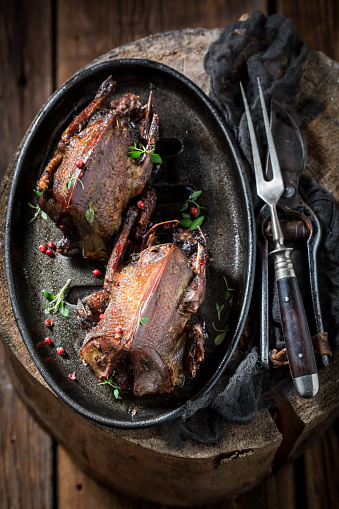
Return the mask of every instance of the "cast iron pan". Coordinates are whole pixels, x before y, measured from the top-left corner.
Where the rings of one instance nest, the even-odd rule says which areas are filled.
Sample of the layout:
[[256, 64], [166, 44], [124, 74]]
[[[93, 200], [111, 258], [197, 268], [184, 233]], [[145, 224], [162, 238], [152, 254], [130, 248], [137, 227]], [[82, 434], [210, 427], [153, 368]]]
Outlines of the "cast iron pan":
[[[214, 107], [200, 89], [182, 75], [167, 66], [145, 60], [114, 60], [98, 64], [79, 72], [54, 94], [40, 112], [26, 136], [16, 167], [9, 199], [6, 221], [6, 270], [11, 301], [21, 335], [37, 367], [48, 384], [62, 400], [81, 415], [106, 426], [126, 428], [138, 428], [158, 424], [181, 415], [187, 402], [209, 391], [224, 370], [238, 341], [248, 312], [254, 276], [254, 252], [255, 238], [251, 199], [242, 163], [230, 134]], [[155, 395], [138, 398], [126, 392], [119, 401], [115, 400], [111, 387], [100, 385], [90, 368], [83, 365], [78, 353], [84, 336], [75, 319], [75, 306], [78, 296], [87, 294], [99, 288], [103, 281], [93, 276], [93, 269], [98, 268], [104, 273], [104, 264], [87, 262], [79, 258], [67, 258], [57, 254], [53, 259], [39, 252], [38, 246], [50, 240], [57, 242], [62, 235], [49, 219], [45, 220], [40, 216], [33, 223], [27, 224], [35, 212], [27, 204], [37, 202], [32, 191], [42, 171], [52, 154], [62, 132], [74, 117], [94, 96], [99, 86], [110, 74], [118, 84], [116, 97], [126, 92], [138, 93], [146, 104], [150, 88], [154, 88], [154, 111], [160, 114], [160, 140], [158, 149], [164, 161], [160, 168], [156, 168], [151, 181], [158, 193], [158, 203], [154, 220], [181, 218], [180, 207], [192, 190], [201, 190], [200, 205], [206, 206], [203, 230], [207, 238], [212, 261], [208, 269], [206, 298], [195, 319], [202, 322], [208, 336], [206, 343], [206, 358], [195, 380], [187, 378], [183, 386], [169, 395]], [[73, 279], [68, 298], [70, 311], [68, 319], [59, 314], [52, 317], [55, 324], [51, 332], [45, 326], [45, 302], [43, 290], [56, 294], [69, 278]], [[223, 343], [216, 347], [213, 340], [217, 334], [211, 324], [218, 323], [215, 302], [223, 304], [225, 295], [224, 275], [230, 287], [235, 289], [229, 330]], [[56, 351], [57, 346], [63, 346], [67, 353], [61, 357]], [[49, 334], [52, 338], [52, 345], [44, 344], [44, 338]], [[73, 371], [76, 375], [76, 381], [72, 381], [68, 376]]]

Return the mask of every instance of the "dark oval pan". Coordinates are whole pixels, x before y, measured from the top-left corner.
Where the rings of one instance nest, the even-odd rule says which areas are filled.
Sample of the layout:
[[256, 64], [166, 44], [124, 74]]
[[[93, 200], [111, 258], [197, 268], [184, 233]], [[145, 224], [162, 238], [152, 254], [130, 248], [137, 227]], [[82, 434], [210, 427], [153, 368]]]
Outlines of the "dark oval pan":
[[[255, 235], [251, 200], [242, 162], [231, 136], [214, 107], [197, 86], [176, 71], [163, 65], [145, 60], [114, 60], [98, 64], [79, 72], [54, 94], [40, 112], [26, 136], [16, 167], [9, 199], [6, 221], [6, 271], [13, 310], [23, 339], [37, 367], [46, 381], [59, 397], [77, 412], [98, 423], [112, 427], [137, 428], [161, 423], [178, 416], [182, 413], [187, 402], [204, 394], [214, 385], [226, 367], [239, 339], [248, 311], [253, 284]], [[151, 87], [154, 88], [154, 111], [160, 114], [160, 148], [165, 164], [152, 176], [152, 184], [156, 187], [159, 197], [155, 220], [181, 218], [180, 206], [192, 190], [203, 190], [198, 202], [206, 207], [203, 230], [207, 237], [212, 261], [208, 269], [207, 294], [196, 319], [203, 322], [208, 337], [206, 341], [206, 358], [195, 380], [187, 378], [184, 385], [168, 395], [156, 395], [138, 398], [125, 392], [117, 402], [109, 385], [99, 385], [93, 371], [80, 362], [79, 351], [84, 335], [75, 320], [75, 305], [77, 297], [99, 288], [103, 281], [93, 276], [93, 268], [100, 268], [104, 274], [104, 264], [90, 263], [78, 258], [71, 259], [57, 255], [52, 259], [38, 250], [39, 245], [50, 240], [57, 242], [62, 235], [51, 221], [39, 218], [28, 224], [34, 212], [27, 203], [36, 203], [33, 190], [43, 168], [53, 152], [61, 133], [71, 120], [94, 96], [99, 86], [111, 74], [118, 84], [117, 96], [129, 91], [140, 95], [145, 104]], [[57, 294], [68, 278], [73, 279], [68, 299], [70, 311], [68, 319], [58, 314], [52, 317], [55, 324], [50, 332], [44, 325], [45, 319], [43, 289]], [[215, 346], [214, 339], [217, 334], [213, 328], [212, 323], [221, 328], [226, 324], [218, 321], [215, 303], [224, 304], [225, 290], [223, 275], [227, 278], [230, 287], [235, 289], [229, 324], [230, 328], [222, 345]], [[62, 345], [67, 352], [65, 356], [58, 355], [55, 349]], [[52, 345], [44, 344], [45, 335], [52, 336]], [[76, 381], [71, 381], [68, 374], [76, 372]]]

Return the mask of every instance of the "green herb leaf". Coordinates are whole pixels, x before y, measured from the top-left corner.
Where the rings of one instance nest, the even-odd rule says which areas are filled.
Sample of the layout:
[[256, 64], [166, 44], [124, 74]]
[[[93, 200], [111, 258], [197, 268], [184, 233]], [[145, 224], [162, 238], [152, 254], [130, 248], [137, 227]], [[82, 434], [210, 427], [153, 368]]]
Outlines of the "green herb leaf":
[[45, 297], [48, 301], [52, 301], [54, 299], [54, 295], [51, 294], [51, 293], [44, 290], [43, 293]]
[[44, 297], [46, 298], [46, 306], [45, 313], [47, 314], [52, 313], [50, 314], [55, 314], [59, 311], [63, 316], [67, 317], [69, 313], [69, 310], [64, 300], [64, 294], [66, 290], [69, 286], [71, 282], [71, 279], [68, 279], [66, 283], [59, 293], [54, 296], [54, 295], [47, 291], [43, 290]]
[[212, 325], [215, 331], [220, 332], [224, 332], [224, 329], [217, 329], [213, 321]]
[[66, 305], [64, 301], [63, 301], [59, 303], [59, 310], [61, 314], [65, 317], [68, 317], [69, 311], [69, 310]]
[[225, 300], [228, 300], [230, 296], [231, 292], [235, 291], [233, 290], [235, 289], [229, 288], [226, 277], [224, 276], [223, 275], [224, 282], [225, 280], [226, 289]]
[[152, 162], [155, 163], [160, 163], [163, 161], [162, 160], [159, 154], [155, 154], [154, 151], [155, 147], [156, 146], [152, 145], [150, 150], [147, 150], [141, 143], [141, 148], [138, 148], [136, 142], [134, 142], [133, 145], [128, 147], [128, 151], [126, 154], [127, 156], [133, 158], [131, 159], [136, 159], [140, 157], [141, 155], [145, 153], [149, 155]]
[[162, 162], [162, 160], [159, 154], [150, 154], [150, 158], [152, 162], [158, 164]]
[[194, 199], [198, 198], [201, 195], [202, 191], [197, 191], [193, 193], [189, 196], [189, 199]]
[[75, 181], [80, 183], [83, 189], [84, 189], [84, 186], [82, 182], [78, 177], [74, 176], [72, 178], [71, 173], [72, 172], [68, 172], [68, 177], [70, 180], [65, 183], [65, 187], [68, 189], [71, 189], [72, 181], [76, 180]]
[[[183, 204], [180, 210], [182, 213], [183, 219], [179, 221], [180, 225], [186, 228], [190, 228], [191, 231], [195, 230], [203, 224], [204, 218], [203, 216], [200, 216], [201, 210], [205, 207], [201, 207], [194, 199], [199, 197], [203, 191], [194, 191], [189, 197]], [[188, 208], [194, 206], [197, 210], [197, 214], [193, 214], [186, 212]]]
[[226, 331], [221, 332], [223, 333], [217, 335], [214, 340], [215, 345], [219, 346], [224, 340], [226, 335]]
[[92, 224], [94, 220], [95, 214], [95, 213], [91, 206], [92, 206], [92, 201], [89, 205], [89, 206], [85, 213], [85, 217], [89, 224]]
[[140, 151], [134, 151], [132, 152], [127, 152], [127, 156], [132, 157], [130, 158], [135, 159], [139, 158], [142, 152]]
[[179, 224], [185, 228], [189, 228], [192, 224], [192, 220], [189, 218], [184, 218], [179, 221]]
[[190, 230], [195, 230], [199, 227], [200, 227], [204, 220], [204, 216], [200, 216], [194, 220], [193, 221], [190, 227]]
[[221, 330], [216, 328], [213, 322], [212, 324], [213, 328], [219, 333], [215, 338], [214, 342], [216, 345], [220, 345], [223, 341], [226, 335], [227, 331], [229, 331], [230, 328], [228, 324], [222, 329]]
[[215, 304], [216, 306], [218, 317], [219, 322], [221, 319], [221, 313], [224, 308], [224, 303], [222, 306], [218, 306], [220, 305], [216, 302]]
[[39, 205], [34, 205], [29, 202], [27, 202], [29, 207], [36, 210], [36, 212], [32, 219], [28, 222], [28, 224], [32, 223], [38, 216], [41, 212], [41, 217], [46, 220], [48, 216], [47, 215], [45, 212], [40, 209]]
[[150, 320], [147, 316], [141, 316], [143, 308], [144, 308], [145, 304], [146, 303], [142, 302], [139, 309], [139, 316], [137, 328], [136, 327], [136, 332], [137, 332], [140, 325], [142, 326], [147, 322]]
[[[31, 208], [36, 210], [36, 212], [33, 218], [29, 221], [28, 220], [28, 224], [32, 223], [39, 215], [41, 213], [42, 218], [46, 220], [48, 216], [47, 215], [44, 211], [41, 210], [38, 204], [37, 205], [33, 205], [31, 202], [27, 202], [28, 206]], [[33, 189], [34, 194], [39, 198], [41, 196], [42, 192], [43, 191], [39, 192], [35, 189]]]
[[99, 385], [104, 385], [106, 384], [110, 386], [114, 389], [114, 391], [113, 393], [115, 398], [118, 399], [120, 395], [121, 389], [119, 386], [112, 382], [112, 377], [108, 376], [107, 376], [105, 380], [103, 382], [99, 382]]
[[128, 150], [131, 151], [137, 150], [137, 151], [141, 152], [141, 149], [138, 148], [136, 142], [134, 142], [133, 145], [128, 147]]
[[40, 212], [41, 208], [40, 210], [40, 207], [37, 207], [37, 210], [35, 214], [32, 219], [28, 222], [28, 224], [32, 223], [38, 216]]

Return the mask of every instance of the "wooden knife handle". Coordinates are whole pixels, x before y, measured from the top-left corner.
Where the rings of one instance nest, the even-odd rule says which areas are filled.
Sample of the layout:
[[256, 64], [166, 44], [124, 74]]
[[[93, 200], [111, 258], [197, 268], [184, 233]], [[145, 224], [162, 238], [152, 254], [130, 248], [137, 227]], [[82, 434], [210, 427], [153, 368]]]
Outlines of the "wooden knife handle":
[[296, 277], [287, 277], [277, 280], [277, 286], [279, 298], [281, 317], [286, 349], [291, 372], [296, 390], [301, 397], [310, 398], [317, 394], [319, 386], [317, 370], [311, 338], [303, 304], [298, 284]]

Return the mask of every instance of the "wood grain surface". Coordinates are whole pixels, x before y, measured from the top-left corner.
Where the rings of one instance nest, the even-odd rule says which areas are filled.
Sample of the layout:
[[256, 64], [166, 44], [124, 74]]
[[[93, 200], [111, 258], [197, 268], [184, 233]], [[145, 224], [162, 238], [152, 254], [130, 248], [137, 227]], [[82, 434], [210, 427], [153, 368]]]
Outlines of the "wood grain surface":
[[[323, 51], [327, 56], [339, 60], [338, 8], [336, 0], [308, 1], [306, 9], [303, 0], [281, 0], [276, 2], [231, 0], [227, 2], [220, 0], [197, 0], [190, 2], [183, 0], [112, 0], [93, 1], [39, 0], [29, 3], [22, 0], [3, 1], [0, 20], [0, 50], [2, 71], [0, 75], [0, 104], [1, 142], [0, 176], [3, 176], [11, 158], [23, 135], [39, 109], [53, 91], [75, 72], [98, 56], [120, 45], [151, 34], [190, 27], [217, 28], [237, 19], [243, 13], [258, 9], [268, 14], [278, 12], [291, 18], [310, 49]], [[9, 378], [4, 347], [0, 341], [0, 507], [6, 509], [51, 508], [56, 509], [109, 507], [113, 509], [132, 508], [165, 509], [169, 506], [135, 499], [103, 487], [80, 470], [61, 446], [55, 443], [31, 416], [12, 388], [19, 374], [14, 372]], [[339, 507], [338, 478], [339, 427], [337, 422], [301, 456], [292, 463], [282, 467], [249, 492], [219, 504], [199, 506], [208, 509], [215, 507], [223, 508], [335, 508]], [[314, 171], [321, 171], [323, 161], [314, 161]], [[333, 188], [337, 190], [338, 182], [333, 171]], [[119, 464], [112, 464], [111, 469], [119, 469]], [[294, 455], [298, 453], [298, 443]]]

